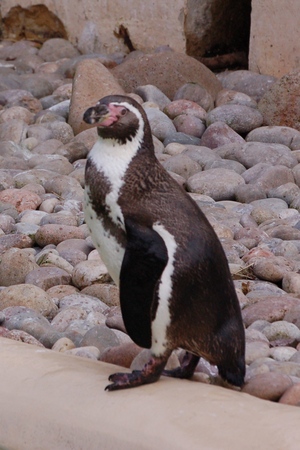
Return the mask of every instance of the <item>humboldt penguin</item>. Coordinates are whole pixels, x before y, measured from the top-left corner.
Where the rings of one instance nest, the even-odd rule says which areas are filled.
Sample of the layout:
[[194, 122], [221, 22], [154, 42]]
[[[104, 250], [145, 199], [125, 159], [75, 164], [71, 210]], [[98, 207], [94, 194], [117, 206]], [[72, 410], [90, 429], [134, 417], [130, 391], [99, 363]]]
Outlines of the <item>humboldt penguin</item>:
[[[84, 113], [84, 121], [97, 127], [98, 138], [88, 156], [85, 174], [85, 216], [94, 244], [114, 281], [120, 290], [120, 305], [125, 326], [128, 334], [137, 345], [151, 349], [151, 359], [142, 370], [129, 373], [116, 373], [109, 377], [108, 391], [133, 387], [157, 381], [162, 374], [179, 378], [191, 378], [201, 356], [218, 367], [219, 375], [231, 385], [243, 386], [245, 371], [245, 337], [240, 308], [224, 251], [218, 238], [208, 220], [186, 191], [167, 173], [155, 156], [151, 130], [145, 111], [139, 103], [129, 96], [111, 95], [103, 98]], [[172, 370], [163, 370], [172, 351], [178, 348], [185, 349], [185, 355], [179, 367]]]

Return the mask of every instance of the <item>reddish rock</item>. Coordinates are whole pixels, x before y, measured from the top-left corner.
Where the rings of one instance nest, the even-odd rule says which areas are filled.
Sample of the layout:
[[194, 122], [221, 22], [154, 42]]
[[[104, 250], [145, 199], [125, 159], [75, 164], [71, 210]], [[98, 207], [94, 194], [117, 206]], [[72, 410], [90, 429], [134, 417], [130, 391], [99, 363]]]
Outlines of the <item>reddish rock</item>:
[[300, 112], [300, 106], [298, 100], [300, 96], [300, 69], [296, 69], [285, 75], [270, 87], [270, 88], [264, 95], [259, 102], [258, 107], [264, 118], [264, 125], [275, 125], [292, 127], [300, 131], [300, 124], [299, 120]]
[[45, 291], [56, 285], [70, 284], [71, 280], [71, 275], [64, 270], [54, 267], [41, 267], [37, 269], [32, 271], [27, 275], [25, 279], [25, 283], [34, 285], [39, 287]]
[[[84, 235], [81, 229], [77, 227], [73, 226], [62, 225], [54, 224], [48, 224], [40, 227], [35, 236], [36, 243], [40, 246], [43, 247], [50, 244], [58, 245], [61, 242], [67, 239], [83, 239]], [[1, 243], [1, 237], [0, 239], [0, 245]]]
[[247, 306], [242, 312], [243, 319], [246, 326], [247, 327], [257, 320], [267, 320], [268, 322], [272, 322], [281, 320], [285, 317], [286, 313], [294, 307], [300, 304], [300, 300], [294, 298], [287, 295], [277, 296], [269, 296], [265, 296], [265, 297], [257, 303]]
[[215, 122], [208, 127], [202, 136], [201, 141], [201, 146], [205, 146], [212, 149], [225, 145], [234, 143], [239, 144], [244, 144], [245, 142], [243, 138], [231, 128], [226, 124], [222, 122]]
[[8, 234], [10, 235], [1, 236], [0, 239], [0, 253], [2, 253], [7, 250], [13, 247], [20, 248], [28, 248], [33, 246], [33, 241], [28, 235], [22, 234]]
[[119, 290], [117, 286], [111, 284], [103, 283], [98, 284], [97, 282], [97, 284], [93, 284], [84, 288], [81, 292], [86, 295], [89, 295], [98, 298], [105, 303], [108, 307], [117, 306], [119, 305]]
[[6, 337], [10, 339], [25, 343], [39, 346], [44, 348], [44, 345], [42, 344], [35, 338], [28, 333], [24, 331], [20, 330], [13, 330], [9, 331], [5, 337]]
[[139, 55], [134, 57], [128, 58], [121, 64], [112, 69], [111, 72], [121, 85], [126, 92], [133, 92], [139, 86], [151, 84], [160, 89], [166, 96], [172, 100], [177, 90], [186, 83], [191, 82], [198, 83], [202, 86], [215, 98], [217, 93], [222, 89], [221, 83], [217, 79], [215, 75], [204, 65], [195, 59], [187, 55], [175, 52], [163, 52], [153, 54]]
[[300, 383], [297, 383], [286, 390], [279, 400], [279, 403], [288, 404], [286, 405], [300, 406]]
[[282, 395], [286, 390], [292, 386], [292, 382], [290, 377], [280, 373], [271, 372], [267, 373], [264, 373], [254, 376], [246, 383], [242, 389], [242, 392], [250, 394], [260, 398], [273, 401], [277, 401]]
[[0, 192], [0, 201], [4, 203], [8, 203], [14, 206], [17, 210], [19, 212], [30, 209], [35, 210], [40, 205], [42, 201], [39, 195], [31, 191], [23, 189], [22, 190], [18, 189], [7, 189]]
[[131, 364], [134, 359], [142, 350], [142, 348], [138, 346], [134, 343], [126, 343], [119, 346], [109, 348], [105, 350], [102, 354], [100, 358], [101, 361], [113, 364], [122, 366], [123, 367], [130, 368]]

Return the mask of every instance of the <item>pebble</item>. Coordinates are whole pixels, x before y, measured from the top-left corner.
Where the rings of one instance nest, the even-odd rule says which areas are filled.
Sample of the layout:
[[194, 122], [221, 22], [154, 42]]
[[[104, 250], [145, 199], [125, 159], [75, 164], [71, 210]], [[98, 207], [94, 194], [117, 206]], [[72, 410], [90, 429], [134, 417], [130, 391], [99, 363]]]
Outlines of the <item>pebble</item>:
[[[297, 94], [298, 69], [278, 82], [272, 77], [243, 70], [227, 71], [215, 75], [193, 58], [169, 50], [147, 55], [134, 52], [126, 58], [112, 55], [83, 55], [65, 39], [48, 39], [39, 50], [23, 42], [8, 46], [18, 72], [8, 75], [1, 73], [0, 112], [0, 310], [0, 335], [69, 354], [138, 369], [149, 359], [149, 352], [135, 345], [126, 333], [119, 305], [119, 290], [114, 284], [92, 243], [83, 216], [83, 193], [86, 156], [96, 140], [96, 129], [87, 129], [81, 114], [105, 95], [129, 93], [143, 105], [150, 120], [156, 154], [171, 176], [187, 190], [207, 216], [221, 241], [234, 277], [246, 331], [246, 347], [247, 375], [243, 391], [268, 400], [299, 406], [300, 346], [300, 257], [300, 135], [297, 110], [291, 107], [284, 113], [290, 123], [278, 122], [279, 104]], [[202, 359], [198, 368], [202, 382], [212, 382], [218, 373]], [[178, 353], [174, 351], [168, 368], [179, 366]], [[92, 46], [82, 41], [78, 47]]]
[[292, 386], [292, 382], [289, 376], [283, 374], [277, 373], [263, 373], [252, 377], [244, 386], [241, 391], [255, 396], [259, 398], [274, 401], [278, 401], [279, 399], [286, 390]]
[[35, 285], [29, 284], [18, 284], [13, 286], [9, 286], [5, 288], [0, 291], [0, 309], [3, 310], [9, 307], [18, 306], [23, 306], [31, 309], [38, 312], [47, 318], [51, 318], [55, 315], [57, 311], [57, 307], [54, 302], [50, 299], [48, 294], [42, 289]]

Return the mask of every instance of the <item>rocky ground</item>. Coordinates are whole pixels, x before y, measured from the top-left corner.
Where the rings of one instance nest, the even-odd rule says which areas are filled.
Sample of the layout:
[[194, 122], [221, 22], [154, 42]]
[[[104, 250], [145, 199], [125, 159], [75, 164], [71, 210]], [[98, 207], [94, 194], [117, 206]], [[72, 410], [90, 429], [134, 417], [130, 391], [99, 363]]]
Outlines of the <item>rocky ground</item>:
[[[294, 405], [300, 405], [300, 130], [292, 80], [299, 78], [300, 71], [280, 80], [246, 71], [225, 72], [215, 75], [193, 58], [161, 48], [149, 56], [135, 51], [124, 59], [124, 55], [82, 55], [65, 39], [50, 39], [39, 48], [30, 41], [0, 42], [0, 253], [0, 335], [69, 354], [113, 363], [132, 368], [139, 368], [147, 361], [149, 352], [136, 346], [124, 332], [118, 302], [118, 292], [91, 242], [82, 212], [85, 160], [96, 138], [95, 129], [88, 129], [82, 121], [82, 113], [102, 96], [114, 93], [130, 93], [143, 104], [150, 122], [157, 156], [163, 165], [190, 194], [206, 214], [223, 244], [235, 282], [246, 329], [246, 351], [247, 373], [244, 391], [262, 398]], [[217, 383], [216, 370], [201, 359], [195, 377], [206, 383]], [[176, 366], [181, 355], [179, 350], [170, 357], [169, 367]]]

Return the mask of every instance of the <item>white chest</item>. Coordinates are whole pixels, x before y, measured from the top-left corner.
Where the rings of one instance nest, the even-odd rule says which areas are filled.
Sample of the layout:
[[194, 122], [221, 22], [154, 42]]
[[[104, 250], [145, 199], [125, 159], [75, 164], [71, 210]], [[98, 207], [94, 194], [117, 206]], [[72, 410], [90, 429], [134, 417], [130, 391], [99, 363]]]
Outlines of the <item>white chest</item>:
[[103, 222], [96, 214], [90, 203], [88, 201], [88, 187], [85, 188], [85, 212], [86, 222], [89, 228], [93, 242], [101, 257], [116, 285], [119, 285], [119, 279], [121, 266], [124, 254], [124, 249], [110, 232], [104, 228]]

